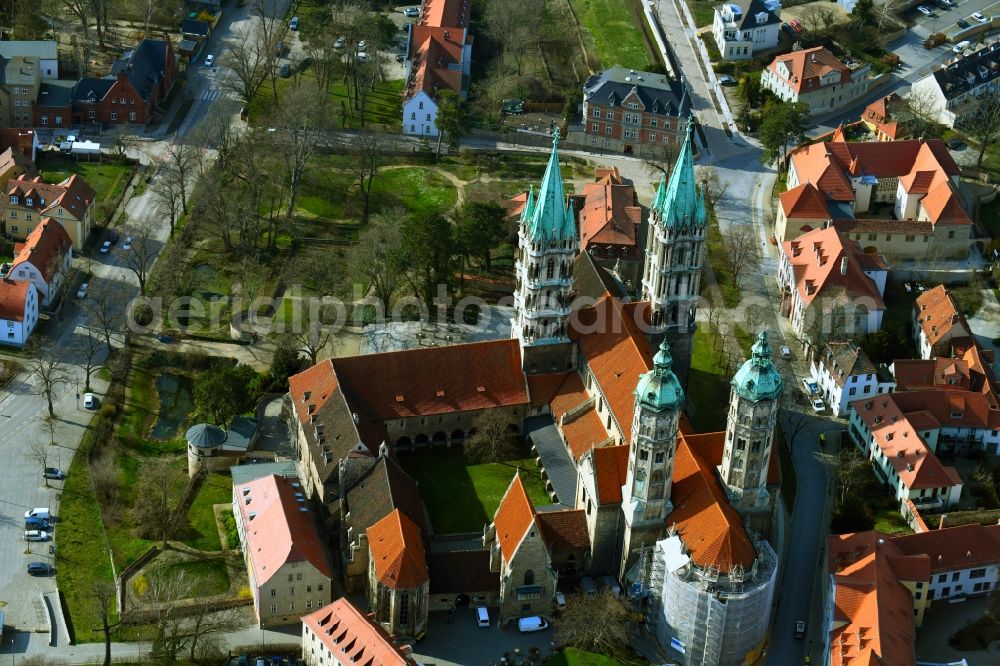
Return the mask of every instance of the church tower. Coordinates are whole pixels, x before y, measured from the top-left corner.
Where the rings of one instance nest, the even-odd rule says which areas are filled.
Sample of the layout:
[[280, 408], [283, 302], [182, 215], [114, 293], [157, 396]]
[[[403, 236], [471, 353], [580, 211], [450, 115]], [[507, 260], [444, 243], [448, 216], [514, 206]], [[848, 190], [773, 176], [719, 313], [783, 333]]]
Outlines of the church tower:
[[770, 511], [769, 495], [766, 489], [768, 468], [783, 386], [783, 381], [772, 360], [772, 354], [766, 331], [761, 331], [753, 347], [751, 356], [738, 370], [731, 383], [731, 394], [723, 457], [718, 471], [731, 503], [745, 518], [750, 514]]
[[558, 156], [559, 132], [554, 133], [552, 153], [537, 195], [530, 190], [520, 220], [518, 249], [515, 266], [516, 280], [512, 336], [520, 341], [523, 368], [526, 373], [560, 371], [572, 368], [574, 360], [573, 346], [567, 336], [573, 285], [572, 266], [579, 247], [573, 212], [565, 197]]
[[644, 272], [642, 282], [642, 300], [650, 302], [651, 317], [654, 327], [669, 338], [680, 363], [677, 369], [682, 378], [686, 378], [690, 357], [691, 334], [694, 330], [707, 228], [707, 216], [704, 198], [697, 185], [693, 161], [692, 131], [693, 123], [689, 118], [685, 140], [668, 180], [662, 176], [650, 210]]
[[684, 403], [684, 392], [672, 369], [672, 359], [667, 341], [663, 340], [655, 356], [653, 369], [640, 376], [635, 392], [635, 403], [626, 480], [622, 490], [622, 510], [624, 514], [624, 539], [620, 572], [623, 579], [638, 558], [638, 549], [653, 545], [664, 529], [666, 517], [673, 509], [670, 499], [679, 422]]

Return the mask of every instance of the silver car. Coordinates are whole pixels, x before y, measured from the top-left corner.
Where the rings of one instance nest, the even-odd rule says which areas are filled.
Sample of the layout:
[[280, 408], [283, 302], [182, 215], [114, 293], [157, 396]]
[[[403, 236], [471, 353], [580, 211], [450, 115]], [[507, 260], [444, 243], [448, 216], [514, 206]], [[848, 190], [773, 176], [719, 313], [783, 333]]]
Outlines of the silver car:
[[27, 541], [43, 542], [49, 540], [49, 534], [42, 530], [24, 530], [24, 540]]

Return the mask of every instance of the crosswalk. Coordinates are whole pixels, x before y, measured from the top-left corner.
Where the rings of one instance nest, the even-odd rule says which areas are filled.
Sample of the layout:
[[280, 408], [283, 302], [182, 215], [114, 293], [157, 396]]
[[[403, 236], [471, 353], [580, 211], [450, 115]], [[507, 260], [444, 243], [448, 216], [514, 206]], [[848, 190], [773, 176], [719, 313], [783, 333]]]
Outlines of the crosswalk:
[[214, 87], [210, 87], [203, 91], [200, 98], [203, 101], [213, 101], [220, 98], [235, 99], [235, 96], [232, 91], [227, 91]]

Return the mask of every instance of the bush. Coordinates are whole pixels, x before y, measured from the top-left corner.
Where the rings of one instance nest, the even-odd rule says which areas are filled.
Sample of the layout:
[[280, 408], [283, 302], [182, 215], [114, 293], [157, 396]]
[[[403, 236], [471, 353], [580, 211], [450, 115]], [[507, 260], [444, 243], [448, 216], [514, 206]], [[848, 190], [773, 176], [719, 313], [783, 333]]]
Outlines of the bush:
[[895, 68], [899, 66], [901, 62], [901, 58], [897, 55], [892, 53], [882, 56], [881, 60], [886, 66], [891, 68]]
[[871, 510], [859, 497], [850, 494], [843, 504], [834, 511], [830, 523], [830, 530], [832, 534], [844, 534], [872, 530], [875, 524], [875, 520]]

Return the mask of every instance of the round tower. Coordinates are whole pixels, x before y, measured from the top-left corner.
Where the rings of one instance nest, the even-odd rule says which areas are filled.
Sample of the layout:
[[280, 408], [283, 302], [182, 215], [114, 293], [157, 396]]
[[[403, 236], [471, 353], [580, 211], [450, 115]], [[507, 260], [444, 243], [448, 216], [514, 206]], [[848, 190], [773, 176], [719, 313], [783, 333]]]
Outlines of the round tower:
[[724, 449], [719, 474], [732, 504], [742, 513], [761, 510], [768, 507], [768, 494], [766, 489], [768, 468], [784, 382], [774, 364], [767, 333], [762, 330], [753, 345], [751, 356], [738, 370], [731, 383], [731, 394]]
[[213, 470], [213, 462], [205, 459], [215, 457], [226, 440], [228, 436], [225, 430], [215, 425], [202, 423], [190, 427], [186, 432], [189, 476], [193, 477], [204, 467]]

